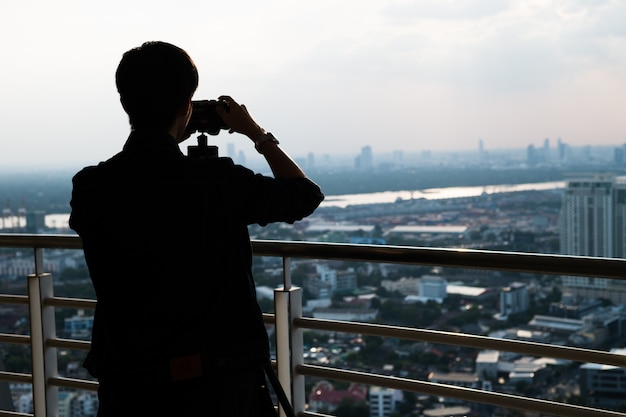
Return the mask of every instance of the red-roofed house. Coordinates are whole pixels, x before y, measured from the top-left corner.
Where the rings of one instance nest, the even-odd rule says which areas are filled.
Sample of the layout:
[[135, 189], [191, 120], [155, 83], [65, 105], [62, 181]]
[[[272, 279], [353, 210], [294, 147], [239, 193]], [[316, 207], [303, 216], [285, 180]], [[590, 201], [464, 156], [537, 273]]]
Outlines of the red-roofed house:
[[343, 391], [339, 390], [335, 390], [334, 385], [327, 381], [320, 381], [314, 386], [309, 395], [309, 411], [315, 412], [321, 410], [331, 412], [335, 410], [344, 399], [348, 399], [355, 402], [365, 402], [367, 398], [367, 389], [365, 385], [352, 383], [347, 390]]

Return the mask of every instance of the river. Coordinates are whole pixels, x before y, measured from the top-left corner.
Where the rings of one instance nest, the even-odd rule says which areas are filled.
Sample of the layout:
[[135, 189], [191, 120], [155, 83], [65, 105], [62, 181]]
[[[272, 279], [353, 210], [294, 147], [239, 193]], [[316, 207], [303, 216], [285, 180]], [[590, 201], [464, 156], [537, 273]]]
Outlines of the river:
[[543, 190], [560, 189], [565, 187], [565, 182], [561, 181], [553, 182], [531, 183], [524, 184], [504, 185], [473, 186], [471, 187], [455, 187], [435, 188], [422, 190], [406, 191], [390, 191], [373, 193], [327, 196], [320, 206], [325, 207], [346, 207], [352, 205], [359, 205], [385, 203], [391, 203], [398, 200], [425, 199], [431, 200], [478, 196], [484, 194], [488, 194], [535, 190]]

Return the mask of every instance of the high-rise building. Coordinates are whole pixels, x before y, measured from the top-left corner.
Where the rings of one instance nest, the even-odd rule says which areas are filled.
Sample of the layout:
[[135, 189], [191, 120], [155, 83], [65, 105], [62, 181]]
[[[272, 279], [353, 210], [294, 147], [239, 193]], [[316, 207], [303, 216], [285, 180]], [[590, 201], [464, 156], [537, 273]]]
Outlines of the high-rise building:
[[545, 162], [545, 156], [544, 152], [542, 148], [537, 149], [534, 145], [530, 144], [527, 148], [526, 155], [526, 161], [529, 166], [534, 166]]
[[501, 290], [500, 297], [500, 310], [498, 318], [506, 320], [509, 315], [523, 312], [528, 309], [529, 303], [528, 289], [525, 283], [515, 282]]
[[624, 165], [625, 160], [624, 157], [624, 148], [622, 147], [618, 147], [614, 149], [614, 163], [615, 165], [620, 166]]
[[563, 142], [562, 141], [559, 137], [557, 146], [558, 158], [561, 162], [562, 161], [566, 160], [569, 152], [569, 148], [567, 144]]
[[313, 152], [309, 152], [307, 155], [306, 164], [306, 168], [307, 170], [311, 170], [315, 168], [315, 156]]
[[[616, 177], [611, 174], [596, 174], [566, 181], [566, 187], [563, 195], [560, 220], [560, 237], [561, 253], [567, 255], [626, 258], [626, 177]], [[576, 295], [597, 298], [607, 298], [617, 303], [624, 303], [626, 299], [626, 282], [603, 278], [564, 276], [562, 280], [564, 286]]]
[[227, 146], [227, 156], [231, 158], [231, 159], [235, 159], [236, 153], [235, 148], [235, 144], [233, 143], [228, 143]]
[[569, 255], [575, 255], [609, 257], [614, 257], [613, 232], [613, 195], [614, 175], [597, 174], [592, 177], [567, 181], [563, 196], [560, 221], [561, 221], [560, 235], [561, 253]]
[[361, 164], [360, 168], [365, 169], [371, 169], [373, 166], [373, 157], [372, 148], [369, 146], [365, 146], [361, 148], [360, 160], [360, 164]]

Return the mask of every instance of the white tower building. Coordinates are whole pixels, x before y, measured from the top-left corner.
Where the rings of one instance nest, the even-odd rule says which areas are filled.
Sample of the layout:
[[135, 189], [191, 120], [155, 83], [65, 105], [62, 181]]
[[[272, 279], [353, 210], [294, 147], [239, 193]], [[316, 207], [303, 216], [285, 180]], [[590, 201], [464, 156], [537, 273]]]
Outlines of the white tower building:
[[614, 176], [598, 174], [591, 178], [568, 181], [563, 197], [561, 213], [561, 234], [560, 238], [562, 254], [573, 255], [609, 257], [614, 256], [613, 233], [613, 192]]
[[[568, 180], [563, 195], [560, 222], [560, 237], [561, 253], [568, 255], [603, 257], [626, 257], [626, 177], [616, 177], [611, 174], [597, 174], [586, 177]], [[599, 298], [608, 298], [617, 303], [626, 303], [626, 282], [604, 278], [563, 276], [561, 281], [567, 289], [579, 296]]]

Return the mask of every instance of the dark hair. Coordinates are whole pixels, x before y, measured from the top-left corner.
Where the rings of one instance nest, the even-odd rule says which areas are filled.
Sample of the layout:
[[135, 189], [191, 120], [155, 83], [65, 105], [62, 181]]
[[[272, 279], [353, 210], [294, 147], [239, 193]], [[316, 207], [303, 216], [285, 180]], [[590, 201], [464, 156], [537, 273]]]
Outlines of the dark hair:
[[168, 43], [157, 41], [145, 43], [124, 53], [116, 72], [116, 84], [122, 104], [129, 117], [130, 124], [134, 128], [146, 127], [167, 128], [174, 122], [177, 113], [186, 100], [191, 98], [198, 85], [198, 74], [195, 64], [189, 56], [183, 49]]

